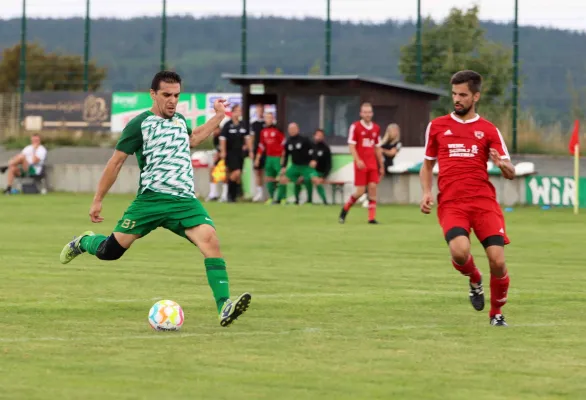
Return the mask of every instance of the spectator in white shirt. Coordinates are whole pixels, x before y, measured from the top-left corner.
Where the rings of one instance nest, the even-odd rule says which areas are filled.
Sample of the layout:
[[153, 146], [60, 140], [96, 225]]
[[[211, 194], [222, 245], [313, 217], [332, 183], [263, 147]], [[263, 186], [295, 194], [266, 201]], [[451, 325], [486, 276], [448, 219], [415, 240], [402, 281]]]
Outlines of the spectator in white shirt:
[[7, 177], [7, 186], [4, 192], [6, 194], [10, 194], [15, 177], [26, 176], [35, 176], [41, 174], [47, 154], [47, 150], [41, 143], [41, 139], [40, 135], [36, 134], [31, 137], [31, 145], [26, 146], [21, 153], [15, 156], [10, 160], [7, 168], [8, 172]]

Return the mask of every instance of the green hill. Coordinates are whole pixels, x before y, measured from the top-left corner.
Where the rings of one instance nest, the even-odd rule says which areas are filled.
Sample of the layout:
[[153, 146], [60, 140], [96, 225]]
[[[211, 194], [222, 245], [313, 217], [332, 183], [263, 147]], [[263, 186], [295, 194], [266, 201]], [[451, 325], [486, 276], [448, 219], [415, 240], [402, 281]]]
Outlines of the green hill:
[[[520, 32], [520, 54], [523, 83], [520, 100], [523, 108], [532, 109], [541, 122], [549, 122], [562, 118], [566, 119], [571, 103], [568, 81], [568, 74], [574, 77], [574, 86], [578, 88], [586, 87], [584, 75], [586, 63], [586, 35], [567, 31], [529, 27], [521, 27]], [[240, 19], [233, 17], [214, 17], [199, 19], [188, 17], [173, 17], [168, 20], [167, 59], [171, 67], [182, 73], [185, 79], [185, 90], [196, 91], [235, 90], [219, 77], [222, 72], [240, 72]], [[110, 90], [142, 90], [147, 87], [151, 76], [159, 68], [160, 48], [160, 18], [136, 18], [128, 20], [99, 19], [92, 22], [91, 54], [99, 64], [108, 67], [108, 76], [104, 88]], [[292, 20], [280, 18], [250, 18], [249, 23], [248, 61], [250, 73], [257, 73], [263, 68], [270, 72], [280, 67], [285, 73], [306, 73], [316, 62], [323, 65], [324, 47], [324, 22], [317, 19]], [[332, 73], [355, 73], [401, 79], [397, 67], [400, 48], [415, 32], [415, 24], [390, 21], [383, 24], [373, 25], [333, 22], [333, 42]], [[79, 54], [83, 54], [83, 18], [58, 20], [32, 19], [28, 21], [28, 39], [40, 43], [50, 50], [59, 50]], [[0, 20], [0, 49], [19, 42], [20, 20]], [[483, 22], [488, 38], [511, 46], [512, 25]]]

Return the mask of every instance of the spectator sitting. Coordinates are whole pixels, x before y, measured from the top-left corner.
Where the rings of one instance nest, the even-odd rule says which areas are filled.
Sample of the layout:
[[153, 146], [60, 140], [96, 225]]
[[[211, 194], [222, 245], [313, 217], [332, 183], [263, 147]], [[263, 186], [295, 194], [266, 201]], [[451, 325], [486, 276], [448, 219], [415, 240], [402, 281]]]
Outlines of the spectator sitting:
[[400, 130], [399, 126], [395, 123], [390, 123], [387, 127], [384, 135], [382, 141], [381, 146], [384, 158], [385, 171], [389, 172], [389, 168], [393, 166], [393, 161], [395, 157], [400, 150], [402, 146], [400, 139]]
[[23, 177], [40, 175], [44, 167], [44, 163], [47, 155], [47, 150], [41, 143], [41, 138], [39, 134], [36, 134], [31, 137], [31, 144], [27, 146], [17, 155], [10, 159], [8, 167], [1, 168], [3, 173], [8, 169], [7, 180], [7, 185], [4, 194], [10, 194], [15, 177]]

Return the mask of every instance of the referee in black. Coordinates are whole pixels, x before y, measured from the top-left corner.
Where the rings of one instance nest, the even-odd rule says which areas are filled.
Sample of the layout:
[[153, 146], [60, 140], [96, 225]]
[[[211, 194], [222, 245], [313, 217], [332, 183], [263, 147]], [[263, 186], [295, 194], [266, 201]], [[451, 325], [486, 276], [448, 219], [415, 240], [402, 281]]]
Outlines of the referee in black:
[[228, 202], [235, 202], [241, 191], [241, 177], [245, 154], [248, 154], [253, 160], [252, 145], [252, 141], [247, 128], [240, 120], [241, 114], [241, 105], [234, 105], [231, 112], [232, 113], [231, 120], [225, 123], [220, 134], [221, 158], [225, 161], [226, 169], [226, 177], [228, 188]]

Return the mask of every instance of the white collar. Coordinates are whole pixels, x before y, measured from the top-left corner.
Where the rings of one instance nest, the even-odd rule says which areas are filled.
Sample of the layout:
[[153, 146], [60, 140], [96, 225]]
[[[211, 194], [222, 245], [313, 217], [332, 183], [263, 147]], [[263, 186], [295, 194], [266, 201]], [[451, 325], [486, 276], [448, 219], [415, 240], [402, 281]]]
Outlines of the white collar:
[[480, 118], [481, 117], [477, 114], [475, 114], [475, 117], [471, 119], [465, 121], [456, 116], [456, 115], [453, 111], [450, 115], [452, 119], [459, 123], [466, 124], [472, 123], [478, 121]]
[[364, 128], [369, 129], [371, 129], [373, 126], [373, 122], [371, 121], [370, 125], [366, 125], [364, 121], [361, 118], [360, 122]]

